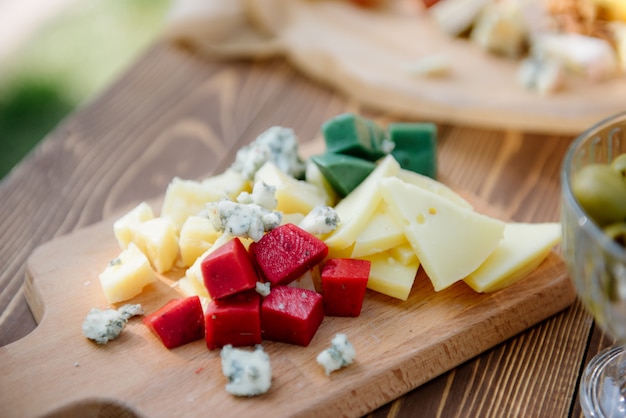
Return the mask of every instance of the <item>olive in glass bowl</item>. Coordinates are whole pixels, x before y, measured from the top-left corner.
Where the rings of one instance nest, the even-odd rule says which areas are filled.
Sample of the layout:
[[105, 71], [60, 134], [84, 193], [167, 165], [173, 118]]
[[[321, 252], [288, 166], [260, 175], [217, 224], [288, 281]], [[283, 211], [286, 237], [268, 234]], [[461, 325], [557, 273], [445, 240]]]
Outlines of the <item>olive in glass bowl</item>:
[[587, 365], [580, 382], [580, 400], [582, 409], [586, 417], [626, 416], [626, 357], [624, 349], [626, 340], [626, 218], [626, 112], [605, 119], [578, 136], [569, 147], [562, 166], [561, 179], [562, 192], [561, 207], [561, 220], [563, 232], [562, 252], [578, 295], [599, 326], [616, 340], [616, 344], [600, 353]]

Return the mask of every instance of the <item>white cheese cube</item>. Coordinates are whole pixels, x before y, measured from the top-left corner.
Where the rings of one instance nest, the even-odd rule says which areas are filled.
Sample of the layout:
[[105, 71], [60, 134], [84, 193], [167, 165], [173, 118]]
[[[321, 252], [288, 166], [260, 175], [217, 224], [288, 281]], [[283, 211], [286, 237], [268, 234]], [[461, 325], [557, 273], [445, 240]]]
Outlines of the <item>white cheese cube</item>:
[[139, 248], [148, 258], [152, 266], [159, 274], [168, 271], [173, 267], [179, 251], [175, 227], [173, 222], [170, 218], [164, 217], [159, 217], [147, 221], [137, 226], [134, 236], [134, 241]]
[[250, 181], [245, 178], [242, 173], [232, 169], [228, 169], [220, 174], [209, 177], [201, 181], [202, 186], [212, 191], [217, 194], [224, 195], [234, 201], [239, 194], [245, 191], [250, 191], [251, 186]]
[[315, 185], [304, 181], [298, 180], [282, 171], [272, 162], [267, 162], [257, 171], [254, 178], [256, 182], [263, 182], [276, 188], [275, 196], [278, 202], [276, 210], [286, 213], [307, 213], [317, 206], [326, 204], [327, 198], [326, 194], [319, 188]]
[[114, 222], [113, 226], [114, 234], [118, 242], [119, 246], [123, 249], [127, 248], [129, 243], [133, 240], [133, 232], [137, 225], [141, 224], [141, 223], [154, 218], [153, 211], [149, 204], [145, 202], [141, 202], [141, 203]]
[[205, 205], [209, 202], [214, 202], [228, 197], [224, 190], [215, 187], [208, 180], [203, 183], [191, 180], [184, 180], [176, 177], [169, 183], [165, 194], [161, 212], [161, 217], [167, 217], [171, 218], [178, 232], [188, 217], [201, 214], [205, 211]]
[[526, 42], [527, 32], [522, 12], [521, 7], [517, 1], [507, 0], [502, 0], [487, 5], [482, 11], [474, 24], [470, 37], [472, 41], [486, 51], [512, 58], [516, 58], [521, 55]]
[[222, 234], [216, 231], [211, 220], [205, 217], [193, 216], [189, 216], [183, 225], [180, 232], [179, 243], [181, 258], [183, 266], [191, 266], [199, 256], [209, 249], [214, 242]]
[[116, 303], [130, 299], [140, 294], [143, 288], [156, 280], [155, 274], [151, 267], [148, 259], [132, 241], [125, 250], [120, 253], [118, 257], [111, 261], [99, 276], [99, 279], [104, 293], [109, 303]]

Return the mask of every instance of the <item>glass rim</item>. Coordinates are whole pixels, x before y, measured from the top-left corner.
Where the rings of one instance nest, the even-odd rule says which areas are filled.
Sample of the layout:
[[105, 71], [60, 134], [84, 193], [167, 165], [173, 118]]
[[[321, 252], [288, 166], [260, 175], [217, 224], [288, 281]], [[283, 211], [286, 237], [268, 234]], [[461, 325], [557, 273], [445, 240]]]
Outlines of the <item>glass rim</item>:
[[603, 129], [609, 128], [619, 121], [626, 121], [626, 110], [607, 117], [601, 120], [590, 127], [577, 136], [570, 144], [567, 150], [561, 169], [561, 181], [562, 195], [569, 206], [574, 212], [578, 221], [579, 226], [589, 234], [593, 240], [600, 244], [603, 249], [609, 253], [612, 257], [626, 261], [626, 252], [623, 247], [608, 237], [598, 225], [590, 219], [573, 195], [571, 169], [575, 154], [580, 148], [583, 142]]

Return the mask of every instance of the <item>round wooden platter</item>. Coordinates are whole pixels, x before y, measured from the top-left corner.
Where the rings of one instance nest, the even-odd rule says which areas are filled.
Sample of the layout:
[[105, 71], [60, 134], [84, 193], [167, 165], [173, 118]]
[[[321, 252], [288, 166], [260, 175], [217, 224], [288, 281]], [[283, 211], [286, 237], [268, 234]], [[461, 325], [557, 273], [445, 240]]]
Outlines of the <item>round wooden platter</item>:
[[[132, 318], [120, 338], [101, 346], [86, 339], [81, 333], [81, 322], [92, 307], [105, 308], [107, 304], [98, 281], [98, 274], [119, 251], [112, 232], [113, 218], [54, 240], [38, 248], [28, 260], [24, 295], [40, 325], [24, 339], [0, 348], [3, 376], [0, 380], [0, 416], [10, 412], [11, 416], [70, 416], [104, 411], [149, 417], [192, 416], [209, 413], [213, 416], [243, 416], [253, 411], [261, 416], [361, 416], [553, 315], [573, 303], [575, 296], [562, 259], [555, 251], [530, 275], [513, 286], [491, 294], [478, 294], [461, 282], [437, 294], [420, 268], [408, 301], [400, 301], [368, 290], [361, 315], [356, 318], [326, 317], [310, 345], [305, 347], [269, 342], [262, 343], [272, 360], [273, 384], [269, 392], [256, 398], [236, 398], [225, 392], [226, 378], [222, 375], [218, 349], [209, 351], [202, 340], [171, 350], [166, 349], [137, 318]], [[327, 376], [316, 362], [316, 355], [328, 345], [337, 332], [345, 332], [355, 347], [358, 357], [353, 365]], [[169, 284], [184, 272], [174, 272], [146, 289], [141, 295], [129, 302], [142, 304], [146, 312], [153, 311], [178, 294]], [[496, 214], [486, 203], [473, 199], [472, 204], [483, 213]]]
[[[192, 43], [211, 56], [248, 57], [283, 55], [303, 73], [334, 88], [349, 97], [372, 108], [405, 117], [481, 127], [544, 133], [578, 134], [596, 122], [626, 108], [626, 74], [600, 82], [594, 82], [582, 76], [566, 75], [564, 90], [545, 96], [521, 87], [517, 74], [520, 60], [506, 59], [487, 53], [465, 39], [453, 38], [442, 31], [427, 12], [420, 10], [412, 13], [361, 9], [343, 1], [277, 0], [238, 0], [247, 20], [235, 13], [236, 6], [212, 4], [205, 16], [201, 13], [173, 21], [165, 36]], [[418, 60], [435, 55], [446, 57], [450, 64], [449, 74], [441, 77], [427, 77], [411, 74], [410, 67]]]

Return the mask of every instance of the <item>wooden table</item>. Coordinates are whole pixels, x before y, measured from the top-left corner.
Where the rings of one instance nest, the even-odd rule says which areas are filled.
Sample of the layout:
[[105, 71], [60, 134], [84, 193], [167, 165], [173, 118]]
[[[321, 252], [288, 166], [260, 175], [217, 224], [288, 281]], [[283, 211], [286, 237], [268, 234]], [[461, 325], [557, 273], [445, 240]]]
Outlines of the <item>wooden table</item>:
[[[111, 86], [64, 121], [0, 184], [0, 262], [0, 347], [26, 336], [37, 326], [22, 292], [25, 261], [34, 249], [45, 242], [119, 213], [146, 199], [162, 194], [171, 177], [196, 178], [223, 171], [231, 162], [226, 156], [272, 125], [293, 127], [303, 142], [318, 137], [321, 122], [343, 111], [357, 111], [382, 122], [403, 120], [399, 116], [375, 114], [300, 75], [290, 65], [280, 60], [253, 62], [214, 62], [168, 45], [154, 45]], [[612, 342], [594, 324], [578, 301], [568, 309], [437, 378], [371, 413], [373, 417], [422, 416], [434, 417], [487, 416], [552, 417], [581, 416], [577, 394], [580, 371], [593, 355]], [[443, 182], [477, 194], [515, 221], [559, 221], [560, 164], [572, 137], [439, 125], [439, 169]], [[107, 417], [118, 412], [103, 408], [98, 415]]]

